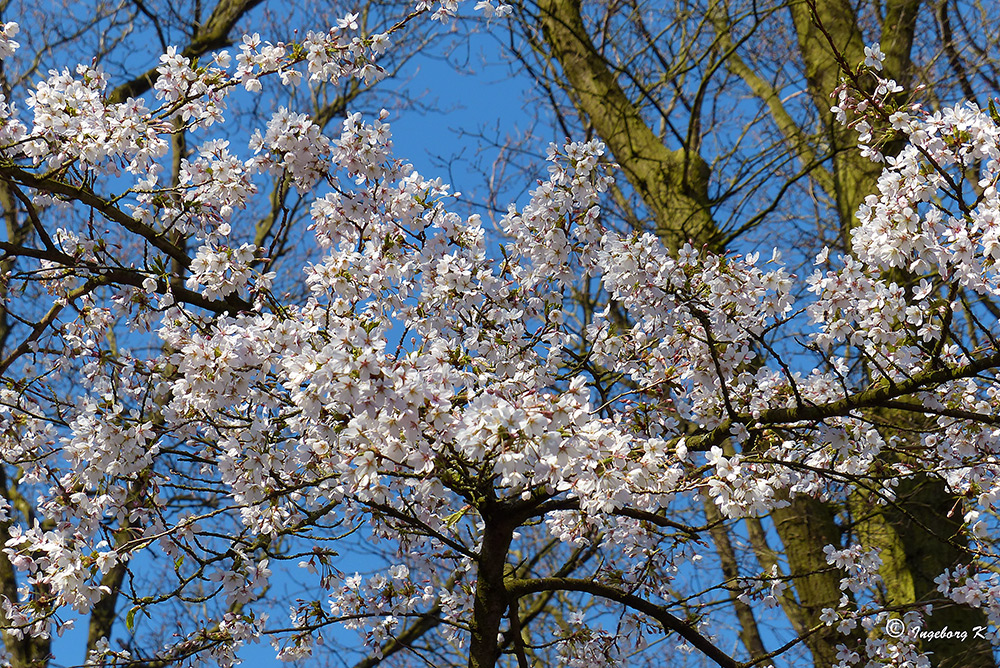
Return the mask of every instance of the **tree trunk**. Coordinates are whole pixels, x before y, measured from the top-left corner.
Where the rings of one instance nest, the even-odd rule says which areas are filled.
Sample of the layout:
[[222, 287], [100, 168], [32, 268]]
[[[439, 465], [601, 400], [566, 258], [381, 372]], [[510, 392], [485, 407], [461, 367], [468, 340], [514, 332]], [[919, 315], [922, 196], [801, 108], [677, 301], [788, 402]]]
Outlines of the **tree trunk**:
[[656, 232], [670, 250], [675, 252], [690, 240], [696, 245], [718, 243], [717, 229], [711, 217], [708, 190], [710, 170], [700, 153], [687, 146], [671, 151], [645, 123], [638, 109], [626, 95], [586, 32], [580, 10], [580, 0], [541, 0], [539, 4], [544, 34], [554, 56], [558, 59], [580, 112], [587, 117], [618, 162], [631, 185], [641, 197], [656, 222]]
[[484, 514], [485, 527], [483, 541], [479, 556], [471, 631], [471, 640], [468, 667], [473, 668], [492, 668], [499, 657], [499, 638], [500, 626], [509, 604], [505, 581], [508, 551], [512, 540], [512, 529], [507, 522], [494, 522], [492, 518]]

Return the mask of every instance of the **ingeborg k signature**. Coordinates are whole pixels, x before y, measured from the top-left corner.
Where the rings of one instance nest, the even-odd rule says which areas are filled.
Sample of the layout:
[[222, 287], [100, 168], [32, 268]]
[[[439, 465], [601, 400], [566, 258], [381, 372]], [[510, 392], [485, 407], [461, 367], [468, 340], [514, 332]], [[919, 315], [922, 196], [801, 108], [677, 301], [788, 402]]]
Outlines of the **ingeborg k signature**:
[[902, 619], [894, 618], [887, 621], [885, 627], [885, 634], [892, 638], [901, 638], [904, 634], [913, 639], [927, 640], [948, 639], [957, 639], [965, 642], [970, 636], [975, 639], [989, 639], [988, 632], [988, 627], [977, 625], [968, 630], [952, 630], [947, 626], [935, 630], [923, 629], [918, 625], [913, 625], [908, 628]]

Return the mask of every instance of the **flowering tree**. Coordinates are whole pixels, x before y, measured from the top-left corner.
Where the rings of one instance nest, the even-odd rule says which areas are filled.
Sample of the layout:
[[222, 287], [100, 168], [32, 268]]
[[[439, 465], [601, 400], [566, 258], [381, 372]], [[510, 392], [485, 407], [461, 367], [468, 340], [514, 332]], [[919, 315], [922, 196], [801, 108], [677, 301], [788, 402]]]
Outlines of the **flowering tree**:
[[[233, 95], [380, 76], [379, 58], [406, 24], [453, 15], [456, 6], [420, 4], [409, 17], [372, 35], [359, 35], [353, 14], [293, 45], [245, 36], [236, 53], [197, 64], [172, 48], [160, 60], [152, 100], [110, 97], [105, 73], [89, 65], [50, 74], [21, 106], [6, 100], [0, 110], [0, 174], [31, 221], [30, 234], [0, 242], [11, 339], [0, 363], [3, 473], [10, 497], [0, 502], [4, 566], [22, 585], [0, 598], [7, 661], [18, 667], [46, 663], [37, 641], [64, 629], [78, 613], [107, 621], [90, 628], [93, 665], [233, 663], [242, 645], [268, 639], [282, 659], [301, 659], [346, 626], [373, 657], [418, 662], [422, 652], [470, 665], [596, 665], [655, 660], [652, 649], [727, 667], [787, 662], [810, 637], [826, 638], [838, 665], [933, 665], [933, 614], [949, 605], [981, 610], [991, 626], [964, 629], [973, 666], [992, 661], [987, 635], [1000, 620], [993, 507], [997, 500], [997, 332], [987, 300], [999, 295], [1000, 119], [969, 104], [931, 114], [898, 101], [898, 84], [881, 76], [881, 51], [874, 46], [838, 89], [836, 112], [859, 132], [862, 153], [886, 166], [859, 212], [850, 255], [819, 254], [813, 275], [797, 278], [772, 255], [718, 253], [685, 242], [668, 249], [654, 234], [616, 232], [602, 225], [600, 205], [616, 174], [599, 141], [550, 147], [547, 176], [523, 207], [510, 206], [497, 243], [478, 217], [458, 215], [449, 187], [393, 156], [388, 111], [369, 118], [352, 112], [330, 137], [306, 115], [283, 107], [241, 143], [213, 137]], [[850, 503], [859, 517], [899, 509], [898, 492], [930, 479], [956, 500], [945, 532], [964, 557], [937, 574], [935, 599], [903, 604], [887, 595], [880, 568], [892, 551], [860, 518], [848, 544], [828, 544], [822, 567], [812, 572], [777, 554], [751, 572], [723, 564], [697, 574], [714, 531], [804, 499]], [[310, 213], [318, 261], [282, 272], [243, 214], [266, 174], [314, 198]], [[791, 628], [773, 647], [738, 647], [723, 630], [732, 612], [797, 603], [790, 592], [832, 573], [840, 588], [813, 626]], [[365, 575], [345, 573], [336, 552], [355, 532], [388, 546], [385, 566]], [[276, 568], [301, 564], [311, 587], [277, 614], [269, 600]], [[172, 179], [161, 163], [180, 131], [201, 141]], [[610, 304], [589, 313], [575, 297], [581, 284], [598, 284]], [[172, 635], [130, 638], [144, 617], [170, 618]], [[8, 22], [0, 42], [0, 58], [13, 54], [18, 27]], [[475, 8], [500, 17], [510, 9], [483, 1]]]

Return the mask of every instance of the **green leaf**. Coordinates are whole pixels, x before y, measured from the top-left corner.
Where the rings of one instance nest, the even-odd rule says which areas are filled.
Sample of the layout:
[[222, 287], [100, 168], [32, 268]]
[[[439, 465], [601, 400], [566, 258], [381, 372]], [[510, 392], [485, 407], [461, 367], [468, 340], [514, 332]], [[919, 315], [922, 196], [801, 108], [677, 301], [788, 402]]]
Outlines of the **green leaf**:
[[445, 518], [445, 525], [449, 528], [453, 527], [466, 513], [470, 510], [471, 506], [467, 505], [466, 506]]
[[126, 616], [126, 621], [125, 619], [126, 626], [129, 632], [134, 632], [134, 618], [136, 613], [140, 608], [137, 606], [133, 606], [129, 611]]

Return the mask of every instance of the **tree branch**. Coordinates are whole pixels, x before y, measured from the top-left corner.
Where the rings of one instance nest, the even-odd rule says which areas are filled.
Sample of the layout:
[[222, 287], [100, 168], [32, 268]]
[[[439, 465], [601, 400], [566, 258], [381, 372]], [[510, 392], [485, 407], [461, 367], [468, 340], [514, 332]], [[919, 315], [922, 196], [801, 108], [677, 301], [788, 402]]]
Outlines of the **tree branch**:
[[551, 577], [535, 579], [511, 579], [506, 582], [506, 588], [509, 596], [518, 597], [527, 594], [557, 590], [582, 592], [619, 603], [644, 614], [656, 620], [666, 632], [675, 632], [687, 641], [722, 668], [740, 668], [741, 664], [719, 649], [693, 627], [673, 615], [661, 606], [608, 585], [589, 579]]
[[[225, 47], [232, 43], [229, 35], [238, 20], [263, 1], [261, 0], [220, 0], [206, 23], [197, 33], [191, 43], [182, 50], [181, 55], [193, 60], [213, 50]], [[120, 103], [143, 94], [154, 86], [160, 75], [155, 67], [112, 90], [107, 99], [109, 104]]]

